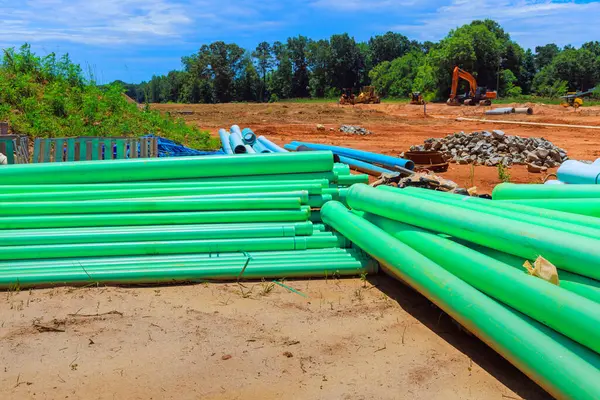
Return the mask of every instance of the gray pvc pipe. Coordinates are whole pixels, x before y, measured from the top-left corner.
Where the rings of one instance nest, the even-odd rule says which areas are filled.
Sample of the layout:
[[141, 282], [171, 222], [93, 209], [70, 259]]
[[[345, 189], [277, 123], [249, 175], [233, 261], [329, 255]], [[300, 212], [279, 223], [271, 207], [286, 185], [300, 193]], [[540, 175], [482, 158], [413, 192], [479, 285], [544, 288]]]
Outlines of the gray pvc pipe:
[[515, 109], [513, 108], [507, 107], [509, 108], [498, 108], [490, 110], [485, 111], [485, 114], [488, 115], [498, 115], [509, 114], [515, 112]]
[[513, 111], [514, 113], [519, 114], [523, 114], [532, 115], [533, 113], [533, 109], [530, 107], [521, 107], [517, 108], [514, 108]]

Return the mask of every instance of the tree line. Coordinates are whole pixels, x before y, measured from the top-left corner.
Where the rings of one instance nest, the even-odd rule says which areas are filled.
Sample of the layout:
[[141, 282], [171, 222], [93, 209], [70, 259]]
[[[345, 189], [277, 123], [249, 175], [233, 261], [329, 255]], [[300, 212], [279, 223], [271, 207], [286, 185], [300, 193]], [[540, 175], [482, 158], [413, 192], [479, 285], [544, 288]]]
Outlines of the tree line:
[[558, 97], [568, 91], [587, 90], [600, 83], [600, 41], [589, 41], [578, 48], [568, 45], [562, 48], [553, 43], [531, 49], [524, 49], [510, 37], [499, 24], [491, 20], [477, 20], [451, 31], [438, 43], [414, 41], [399, 33], [390, 32], [372, 37], [366, 42], [358, 42], [346, 33], [333, 35], [327, 40], [313, 40], [303, 36], [291, 37], [285, 42], [262, 42], [251, 52], [235, 44], [218, 41], [202, 46], [197, 53], [182, 58], [183, 69], [172, 71], [165, 75], [154, 75], [150, 81], [137, 84], [123, 84], [128, 95], [139, 102], [224, 103], [234, 101], [276, 101], [289, 98], [326, 97], [338, 97], [342, 88], [351, 88], [356, 91], [363, 85], [373, 85], [383, 97], [405, 97], [415, 90], [424, 93], [427, 100], [442, 100], [448, 97], [452, 70], [456, 65], [475, 75], [479, 85], [498, 91], [499, 96], [537, 95], [547, 97]]

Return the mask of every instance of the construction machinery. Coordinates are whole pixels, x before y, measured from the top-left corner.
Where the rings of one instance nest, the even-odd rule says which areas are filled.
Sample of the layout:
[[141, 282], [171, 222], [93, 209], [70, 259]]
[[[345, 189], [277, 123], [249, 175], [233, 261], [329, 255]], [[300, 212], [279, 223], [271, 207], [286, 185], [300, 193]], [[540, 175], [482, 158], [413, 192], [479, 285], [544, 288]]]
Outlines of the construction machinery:
[[362, 103], [365, 104], [379, 104], [381, 101], [380, 97], [377, 94], [374, 86], [366, 86], [362, 87], [359, 95], [355, 99], [355, 103], [358, 104]]
[[[463, 104], [468, 105], [479, 105], [488, 106], [492, 104], [491, 100], [496, 99], [497, 95], [496, 91], [488, 91], [486, 87], [481, 87], [477, 86], [477, 81], [473, 75], [456, 66], [453, 71], [451, 91], [449, 99], [447, 101], [447, 105], [456, 106]], [[459, 79], [465, 79], [469, 84], [469, 91], [463, 95], [457, 95], [457, 91], [459, 82]]]
[[346, 105], [349, 104], [354, 105], [355, 103], [355, 97], [353, 93], [352, 92], [352, 88], [345, 88], [342, 90], [342, 94], [339, 100], [338, 104], [342, 105]]
[[595, 87], [587, 91], [572, 92], [568, 92], [565, 96], [560, 96], [564, 101], [560, 104], [564, 107], [570, 107], [579, 108], [583, 103], [583, 98], [587, 96], [591, 96], [598, 88]]
[[410, 104], [417, 105], [421, 105], [425, 104], [422, 94], [419, 92], [412, 92], [411, 95], [410, 100]]

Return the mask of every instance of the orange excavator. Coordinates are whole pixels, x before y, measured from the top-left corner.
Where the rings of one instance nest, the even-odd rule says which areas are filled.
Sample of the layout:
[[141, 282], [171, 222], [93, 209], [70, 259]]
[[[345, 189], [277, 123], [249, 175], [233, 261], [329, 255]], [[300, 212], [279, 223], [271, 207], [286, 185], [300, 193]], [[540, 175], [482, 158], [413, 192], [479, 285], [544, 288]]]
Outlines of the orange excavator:
[[[456, 66], [453, 71], [451, 91], [449, 99], [447, 101], [447, 105], [456, 106], [463, 104], [468, 105], [479, 105], [488, 106], [492, 104], [491, 100], [496, 99], [497, 95], [496, 91], [488, 91], [486, 87], [478, 87], [476, 79], [469, 73]], [[459, 80], [459, 78], [468, 81], [470, 89], [468, 94], [461, 95], [457, 95], [457, 91]]]

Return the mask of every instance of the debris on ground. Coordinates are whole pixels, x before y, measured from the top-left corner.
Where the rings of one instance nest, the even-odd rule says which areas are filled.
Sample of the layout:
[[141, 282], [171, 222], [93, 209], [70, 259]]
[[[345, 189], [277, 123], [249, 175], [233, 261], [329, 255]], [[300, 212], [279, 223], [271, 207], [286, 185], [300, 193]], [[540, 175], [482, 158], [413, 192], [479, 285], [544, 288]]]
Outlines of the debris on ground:
[[369, 135], [373, 134], [373, 132], [367, 129], [360, 126], [352, 125], [341, 125], [339, 129], [342, 132], [351, 134], [362, 135]]
[[442, 177], [431, 172], [417, 172], [412, 175], [401, 179], [398, 182], [398, 187], [406, 187], [411, 186], [443, 191], [456, 192], [460, 190], [459, 185], [450, 180], [442, 178]]
[[430, 138], [425, 140], [424, 145], [411, 146], [410, 151], [417, 151], [432, 150], [442, 152], [448, 161], [460, 164], [470, 164], [492, 166], [496, 166], [501, 163], [505, 166], [516, 164], [531, 164], [535, 166], [548, 168], [557, 167], [564, 161], [568, 159], [567, 152], [544, 138], [515, 136], [507, 135], [501, 130], [481, 131], [469, 133], [460, 132], [441, 138]]
[[322, 124], [317, 124], [316, 127], [317, 130], [320, 131], [324, 131], [326, 129], [324, 125]]

